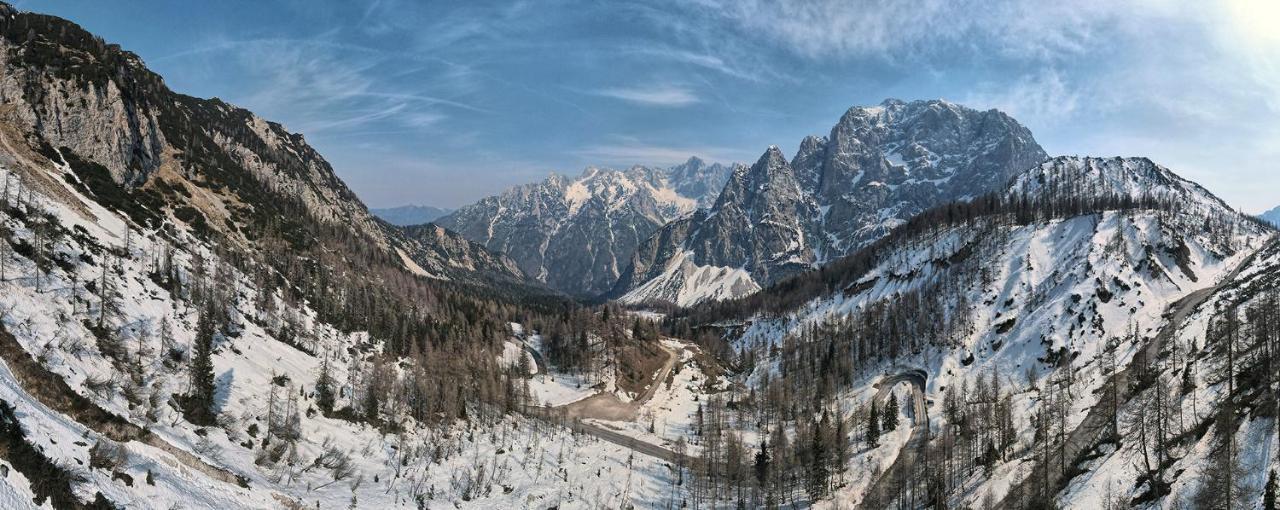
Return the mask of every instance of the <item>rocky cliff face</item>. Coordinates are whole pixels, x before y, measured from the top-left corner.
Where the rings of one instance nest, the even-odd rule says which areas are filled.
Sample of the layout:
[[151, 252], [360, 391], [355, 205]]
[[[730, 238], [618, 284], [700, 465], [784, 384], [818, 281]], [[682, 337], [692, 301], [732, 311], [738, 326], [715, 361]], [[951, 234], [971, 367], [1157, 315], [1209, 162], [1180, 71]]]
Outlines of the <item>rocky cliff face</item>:
[[652, 300], [691, 304], [686, 297], [669, 293], [640, 292], [636, 289], [671, 289], [677, 286], [649, 282], [688, 271], [672, 271], [674, 265], [744, 270], [758, 287], [856, 251], [907, 219], [932, 206], [956, 200], [975, 197], [1003, 186], [1015, 174], [1048, 158], [1027, 129], [1003, 113], [993, 110], [981, 112], [940, 100], [907, 102], [888, 100], [878, 106], [850, 108], [826, 137], [807, 137], [790, 163], [772, 146], [755, 165], [732, 176], [708, 214], [690, 219], [694, 224], [671, 224], [641, 245], [612, 294], [630, 302]]
[[553, 175], [541, 182], [516, 187], [463, 208], [438, 220], [439, 224], [489, 248], [507, 254], [515, 260], [522, 271], [553, 288], [575, 295], [597, 295], [612, 288], [636, 246], [666, 223], [708, 205], [730, 171], [728, 167], [692, 158], [685, 163], [665, 170], [639, 166], [624, 170], [589, 168], [576, 178]]
[[[3, 161], [18, 169], [31, 184], [55, 192], [61, 183], [36, 169], [65, 164], [80, 183], [100, 198], [115, 197], [112, 203], [140, 224], [174, 224], [215, 235], [248, 248], [262, 232], [278, 233], [297, 248], [313, 243], [321, 230], [338, 229], [383, 251], [424, 249], [411, 257], [448, 270], [436, 277], [471, 277], [487, 271], [502, 279], [519, 279], [523, 276], [499, 256], [468, 252], [473, 260], [496, 262], [463, 272], [446, 260], [433, 258], [438, 251], [423, 239], [409, 240], [399, 231], [375, 219], [327, 163], [301, 136], [218, 99], [200, 99], [175, 93], [134, 54], [107, 43], [70, 22], [55, 17], [17, 11], [0, 4], [0, 144]], [[454, 248], [480, 249], [457, 238], [449, 241]]]

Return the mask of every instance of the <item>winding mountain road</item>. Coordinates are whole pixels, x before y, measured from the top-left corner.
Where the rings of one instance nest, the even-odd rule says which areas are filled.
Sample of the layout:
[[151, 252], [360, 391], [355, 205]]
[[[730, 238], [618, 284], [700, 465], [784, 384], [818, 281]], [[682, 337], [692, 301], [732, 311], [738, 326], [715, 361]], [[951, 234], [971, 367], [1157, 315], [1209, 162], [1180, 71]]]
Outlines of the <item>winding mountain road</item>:
[[886, 399], [893, 395], [892, 390], [904, 381], [912, 384], [912, 405], [909, 409], [913, 427], [909, 439], [903, 446], [894, 461], [868, 488], [860, 507], [865, 508], [884, 508], [888, 503], [891, 495], [890, 490], [893, 486], [893, 481], [899, 479], [915, 465], [917, 452], [926, 444], [930, 435], [924, 389], [927, 379], [927, 372], [916, 369], [909, 369], [883, 379], [876, 384], [877, 392], [873, 399], [878, 407], [882, 409]]
[[545, 420], [566, 425], [576, 432], [588, 434], [603, 440], [670, 463], [676, 463], [681, 459], [680, 455], [664, 446], [648, 442], [602, 426], [583, 421], [585, 419], [595, 419], [609, 421], [634, 421], [641, 407], [652, 398], [660, 386], [669, 376], [679, 358], [679, 353], [665, 346], [660, 347], [669, 355], [667, 360], [646, 389], [641, 395], [629, 402], [622, 402], [614, 393], [602, 392], [587, 398], [562, 406], [552, 408], [544, 407], [527, 407], [527, 414]]

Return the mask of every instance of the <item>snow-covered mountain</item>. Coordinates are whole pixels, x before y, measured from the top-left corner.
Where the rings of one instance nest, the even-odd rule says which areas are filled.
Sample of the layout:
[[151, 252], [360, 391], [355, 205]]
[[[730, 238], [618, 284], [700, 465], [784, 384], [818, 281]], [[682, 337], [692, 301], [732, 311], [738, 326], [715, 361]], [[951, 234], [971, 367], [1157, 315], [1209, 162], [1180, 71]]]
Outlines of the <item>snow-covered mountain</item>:
[[[1215, 492], [1204, 489], [1218, 440], [1191, 432], [1208, 430], [1224, 403], [1224, 349], [1207, 325], [1252, 308], [1254, 331], [1266, 331], [1266, 312], [1243, 303], [1263, 304], [1280, 289], [1273, 231], [1241, 215], [1202, 188], [1145, 159], [1056, 157], [1013, 178], [1006, 190], [923, 213], [878, 242], [819, 271], [798, 275], [746, 299], [696, 307], [686, 317], [692, 324], [722, 329], [751, 369], [736, 380], [754, 395], [784, 394], [817, 384], [820, 402], [810, 409], [848, 413], [857, 445], [844, 466], [853, 478], [831, 495], [833, 503], [891, 507], [898, 498], [938, 497], [945, 507], [989, 507], [1001, 501], [1016, 509], [1050, 503], [1062, 508], [1104, 508], [1112, 504], [1167, 507]], [[1239, 478], [1245, 508], [1260, 500], [1266, 465], [1276, 465], [1275, 418], [1270, 416], [1272, 389], [1239, 390], [1239, 401], [1261, 406], [1231, 419], [1229, 431], [1244, 441], [1268, 440], [1231, 461], [1258, 468]], [[882, 381], [899, 381], [896, 374], [908, 374], [921, 385], [899, 391], [918, 394], [928, 415], [907, 434], [863, 446], [868, 408]], [[791, 406], [785, 399], [737, 403], [767, 416], [771, 405]], [[1114, 409], [1123, 437], [1106, 436], [1109, 409]], [[1134, 382], [1109, 389], [1115, 372]], [[1156, 405], [1153, 387], [1172, 386]], [[1230, 312], [1222, 303], [1221, 295], [1235, 296]], [[1159, 419], [1142, 412], [1162, 408]], [[1161, 464], [1159, 475], [1142, 467]], [[910, 464], [928, 455], [928, 466]], [[1062, 463], [1051, 456], [1070, 451]], [[1147, 477], [1164, 477], [1158, 486]]]
[[998, 110], [978, 111], [940, 100], [905, 102], [890, 99], [878, 106], [850, 108], [826, 137], [807, 137], [790, 163], [776, 147], [770, 147], [755, 165], [735, 171], [710, 210], [673, 222], [641, 244], [611, 293], [624, 302], [664, 301], [686, 306], [708, 298], [724, 298], [749, 293], [789, 275], [808, 270], [859, 249], [916, 214], [935, 205], [981, 195], [1004, 185], [1011, 176], [1047, 158], [1026, 128]]
[[431, 222], [452, 212], [452, 209], [417, 205], [408, 205], [399, 207], [385, 208], [371, 208], [370, 212], [374, 215], [393, 225], [402, 226], [420, 225]]
[[1260, 217], [1276, 226], [1280, 227], [1280, 206], [1273, 209], [1262, 214]]
[[551, 287], [574, 295], [593, 296], [611, 289], [636, 246], [666, 223], [709, 205], [732, 169], [720, 164], [708, 164], [695, 157], [680, 165], [664, 169], [637, 166], [624, 170], [589, 168], [575, 178], [553, 175], [540, 182], [511, 188], [499, 195], [488, 197], [439, 219], [437, 223], [489, 248], [512, 257], [524, 272]]

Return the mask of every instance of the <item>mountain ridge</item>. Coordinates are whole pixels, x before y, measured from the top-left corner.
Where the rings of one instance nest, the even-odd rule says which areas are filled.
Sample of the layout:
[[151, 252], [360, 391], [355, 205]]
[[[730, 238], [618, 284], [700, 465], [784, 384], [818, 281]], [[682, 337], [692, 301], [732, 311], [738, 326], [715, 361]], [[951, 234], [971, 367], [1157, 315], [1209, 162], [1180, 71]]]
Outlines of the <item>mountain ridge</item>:
[[513, 257], [523, 272], [553, 288], [578, 296], [590, 297], [610, 290], [635, 246], [666, 223], [708, 205], [710, 197], [708, 190], [719, 188], [730, 169], [718, 163], [709, 164], [695, 156], [682, 164], [663, 169], [635, 166], [622, 170], [588, 167], [576, 177], [553, 174], [542, 181], [512, 187], [497, 195], [487, 197], [438, 219], [437, 223], [489, 248]]
[[[170, 223], [215, 233], [245, 248], [254, 245], [256, 232], [280, 232], [295, 248], [315, 242], [313, 226], [348, 231], [352, 239], [363, 239], [387, 253], [420, 248], [423, 240], [405, 240], [398, 231], [378, 221], [319, 153], [306, 143], [304, 136], [219, 99], [202, 99], [174, 92], [135, 54], [95, 37], [74, 23], [51, 16], [21, 12], [6, 5], [0, 9], [0, 67], [7, 71], [0, 79], [0, 95], [7, 99], [0, 118], [7, 127], [0, 135], [11, 156], [8, 162], [24, 172], [29, 181], [57, 190], [36, 167], [66, 163], [99, 195], [117, 197], [112, 203], [142, 225]], [[429, 249], [410, 254], [441, 272], [435, 277], [477, 281], [524, 281], [525, 277], [495, 255], [470, 253], [472, 260], [499, 262], [465, 271], [438, 257], [439, 250]], [[450, 240], [451, 250], [474, 250], [480, 247], [461, 243]]]
[[[930, 207], [953, 200], [975, 197], [1005, 184], [1012, 175], [1048, 158], [1027, 129], [997, 110], [977, 111], [942, 100], [904, 102], [890, 98], [877, 106], [849, 108], [826, 137], [806, 136], [791, 163], [773, 145], [749, 171], [735, 172], [712, 208], [695, 226], [667, 225], [671, 232], [655, 236], [638, 247], [630, 265], [609, 295], [628, 303], [663, 301], [687, 306], [695, 300], [672, 289], [690, 289], [683, 282], [687, 273], [677, 265], [746, 270], [757, 288], [855, 251], [915, 214]], [[635, 292], [640, 287], [665, 290], [655, 293]], [[658, 278], [670, 281], [647, 285]]]

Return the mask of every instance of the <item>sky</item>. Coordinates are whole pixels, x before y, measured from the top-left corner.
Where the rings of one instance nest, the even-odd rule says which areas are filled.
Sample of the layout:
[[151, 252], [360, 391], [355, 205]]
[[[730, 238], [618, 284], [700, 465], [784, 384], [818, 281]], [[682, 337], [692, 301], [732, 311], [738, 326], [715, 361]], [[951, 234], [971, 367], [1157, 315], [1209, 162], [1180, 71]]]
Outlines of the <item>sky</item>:
[[65, 17], [137, 54], [177, 92], [229, 101], [303, 134], [370, 207], [416, 204], [456, 207], [554, 172], [575, 175], [587, 166], [672, 165], [694, 155], [720, 162], [753, 162], [772, 144], [791, 154], [805, 135], [826, 134], [847, 108], [892, 99], [942, 98], [979, 109], [1000, 108], [1025, 124], [1052, 155], [1145, 156], [1206, 187], [1245, 212], [1260, 213], [1280, 202], [1280, 2], [1265, 0], [1176, 1], [840, 0], [536, 0], [520, 1], [298, 0], [191, 2], [160, 0], [18, 0], [17, 8]]

